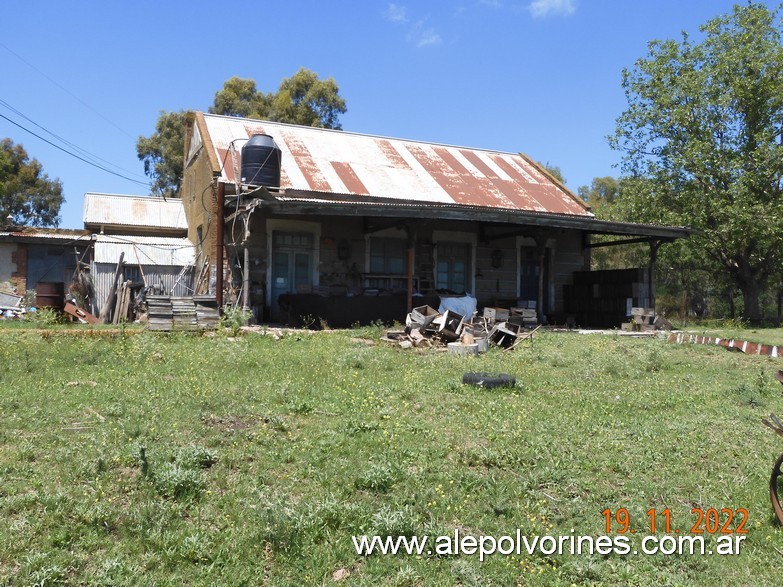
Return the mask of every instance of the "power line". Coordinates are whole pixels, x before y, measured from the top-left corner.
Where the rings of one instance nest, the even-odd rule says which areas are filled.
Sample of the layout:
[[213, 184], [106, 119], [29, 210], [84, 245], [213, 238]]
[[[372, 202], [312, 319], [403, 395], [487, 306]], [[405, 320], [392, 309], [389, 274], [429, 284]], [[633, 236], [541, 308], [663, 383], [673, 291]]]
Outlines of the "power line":
[[49, 130], [36, 122], [0, 98], [0, 105], [4, 106], [17, 115], [28, 121], [45, 132], [79, 152], [85, 156], [97, 161], [101, 161], [124, 172], [129, 173], [137, 177], [145, 177], [140, 174], [135, 173], [132, 171], [125, 169], [110, 162], [81, 148], [73, 143]]
[[103, 115], [66, 88], [29, 62], [17, 53], [1, 42], [0, 43], [0, 47], [2, 47], [33, 70], [76, 100], [95, 114], [111, 125], [123, 134], [132, 139], [136, 138], [120, 127], [115, 123]]
[[116, 176], [146, 187], [149, 187], [149, 183], [139, 181], [121, 174], [114, 171], [78, 155], [58, 145], [25, 127], [4, 115], [0, 113], [0, 118], [4, 119], [28, 133], [38, 138], [48, 144], [69, 155], [94, 167]]

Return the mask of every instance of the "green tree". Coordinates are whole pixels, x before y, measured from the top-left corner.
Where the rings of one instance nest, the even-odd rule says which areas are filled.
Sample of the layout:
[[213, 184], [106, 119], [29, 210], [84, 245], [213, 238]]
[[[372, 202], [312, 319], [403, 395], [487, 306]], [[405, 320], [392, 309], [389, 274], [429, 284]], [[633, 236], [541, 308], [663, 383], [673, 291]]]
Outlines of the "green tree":
[[638, 60], [633, 69], [623, 71], [623, 83], [629, 107], [618, 119], [616, 133], [609, 139], [614, 147], [624, 151], [623, 171], [631, 177], [644, 179], [646, 188], [625, 193], [633, 220], [688, 225], [700, 230], [690, 241], [695, 258], [710, 258], [729, 276], [743, 293], [744, 317], [755, 322], [761, 318], [760, 295], [783, 259], [783, 131], [783, 53], [779, 16], [760, 3], [734, 7], [732, 14], [715, 18], [702, 27], [703, 40], [695, 45], [686, 34], [681, 41], [655, 41], [649, 44], [649, 57]]
[[[213, 105], [209, 109], [210, 113], [231, 116], [260, 119], [317, 127], [340, 129], [339, 115], [346, 112], [346, 102], [339, 94], [339, 87], [332, 77], [321, 81], [313, 71], [301, 67], [293, 76], [282, 81], [276, 94], [266, 94], [258, 90], [254, 80], [233, 77], [226, 81], [222, 89], [216, 92]], [[157, 121], [155, 133], [148, 137], [139, 137], [137, 144], [137, 155], [144, 164], [145, 173], [153, 179], [152, 189], [154, 193], [166, 196], [177, 196], [181, 185], [184, 163], [184, 136], [187, 111], [167, 112], [163, 111]]]
[[139, 137], [137, 144], [137, 152], [139, 159], [143, 161], [145, 174], [154, 180], [150, 188], [154, 194], [166, 197], [174, 197], [178, 195], [181, 184], [184, 166], [184, 134], [187, 115], [186, 111], [172, 112], [162, 111], [156, 124], [156, 132], [149, 137]]
[[601, 211], [615, 202], [620, 193], [620, 182], [616, 179], [610, 176], [598, 177], [593, 179], [590, 186], [580, 186], [577, 190], [578, 195], [591, 207], [596, 216], [602, 217]]
[[5, 138], [0, 143], [0, 218], [9, 220], [14, 224], [40, 227], [49, 226], [58, 226], [60, 221], [59, 212], [64, 199], [62, 193], [62, 184], [59, 179], [51, 180], [43, 171], [42, 165], [35, 159], [30, 159], [22, 145], [15, 145], [11, 139]]
[[559, 166], [553, 165], [547, 163], [539, 162], [538, 164], [547, 172], [558, 181], [565, 186], [566, 181]]
[[270, 117], [271, 106], [273, 95], [257, 91], [255, 80], [232, 77], [224, 83], [224, 87], [215, 94], [214, 105], [208, 109], [210, 113], [238, 117], [260, 119], [266, 119]]
[[281, 122], [333, 129], [341, 129], [339, 115], [347, 111], [345, 100], [339, 95], [338, 85], [332, 77], [321, 81], [315, 73], [305, 68], [301, 68], [291, 77], [283, 80], [277, 93], [272, 99], [271, 119]]

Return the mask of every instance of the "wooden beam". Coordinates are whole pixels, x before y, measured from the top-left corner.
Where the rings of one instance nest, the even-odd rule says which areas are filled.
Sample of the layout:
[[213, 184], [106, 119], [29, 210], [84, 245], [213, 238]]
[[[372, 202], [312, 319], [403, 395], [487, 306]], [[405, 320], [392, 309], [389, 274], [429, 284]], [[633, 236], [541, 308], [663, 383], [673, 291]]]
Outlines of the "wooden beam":
[[668, 242], [674, 239], [657, 239], [650, 237], [636, 237], [638, 238], [622, 239], [604, 242], [593, 242], [585, 244], [585, 248], [593, 248], [624, 245], [628, 244], [649, 243], [656, 241], [662, 242], [664, 241]]

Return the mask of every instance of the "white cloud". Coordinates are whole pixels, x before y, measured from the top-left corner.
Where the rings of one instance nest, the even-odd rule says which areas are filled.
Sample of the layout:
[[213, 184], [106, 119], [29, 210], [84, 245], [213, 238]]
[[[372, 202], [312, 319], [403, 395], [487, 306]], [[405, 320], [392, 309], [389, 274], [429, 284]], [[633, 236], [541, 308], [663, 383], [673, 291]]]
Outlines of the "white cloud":
[[407, 33], [407, 42], [419, 48], [430, 46], [440, 45], [443, 41], [439, 33], [432, 27], [427, 26], [428, 17], [413, 21], [410, 20], [407, 7], [396, 3], [389, 3], [384, 14], [385, 19], [397, 25], [403, 25]]
[[438, 45], [442, 43], [442, 38], [434, 29], [430, 28], [422, 31], [418, 36], [418, 40], [416, 46], [420, 48], [427, 46]]
[[535, 0], [527, 7], [534, 18], [541, 18], [549, 16], [568, 16], [574, 13], [576, 9], [576, 0]]
[[385, 15], [386, 19], [392, 22], [403, 23], [407, 22], [407, 8], [404, 6], [392, 3], [388, 5], [387, 10]]

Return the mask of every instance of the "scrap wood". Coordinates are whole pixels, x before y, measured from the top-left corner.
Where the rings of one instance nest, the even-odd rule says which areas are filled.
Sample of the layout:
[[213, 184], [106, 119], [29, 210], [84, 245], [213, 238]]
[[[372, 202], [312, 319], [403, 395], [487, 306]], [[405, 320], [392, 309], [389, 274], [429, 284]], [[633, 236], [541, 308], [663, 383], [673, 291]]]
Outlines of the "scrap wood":
[[774, 413], [770, 413], [770, 420], [765, 419], [767, 418], [762, 418], [762, 423], [768, 427], [772, 430], [777, 434], [783, 437], [783, 423], [778, 419]]
[[534, 334], [542, 327], [539, 324], [535, 329], [523, 335], [518, 337], [516, 341], [510, 346], [503, 351], [509, 351], [513, 349], [523, 341], [529, 339], [532, 341]]
[[111, 288], [101, 310], [99, 317], [102, 323], [110, 324], [111, 318], [111, 313], [114, 308], [114, 303], [119, 281], [124, 265], [124, 250], [120, 254]]
[[70, 300], [65, 303], [64, 311], [70, 315], [76, 317], [81, 323], [97, 324], [101, 322], [100, 319], [85, 310], [81, 309]]

